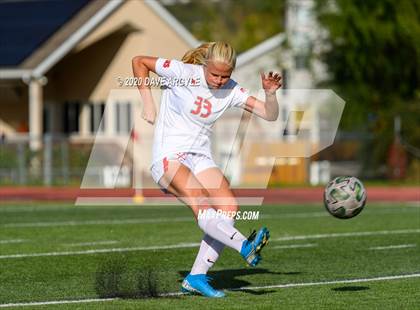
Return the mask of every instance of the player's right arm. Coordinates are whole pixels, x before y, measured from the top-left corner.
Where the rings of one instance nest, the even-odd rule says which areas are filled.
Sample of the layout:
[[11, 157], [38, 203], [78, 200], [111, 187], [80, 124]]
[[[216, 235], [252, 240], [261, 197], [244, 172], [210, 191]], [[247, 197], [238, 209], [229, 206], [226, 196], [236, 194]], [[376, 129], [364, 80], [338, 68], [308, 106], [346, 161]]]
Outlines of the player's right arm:
[[156, 63], [158, 58], [154, 57], [144, 56], [137, 56], [132, 59], [132, 65], [134, 77], [138, 78], [139, 83], [138, 86], [141, 96], [143, 100], [143, 107], [142, 118], [151, 124], [154, 124], [156, 117], [156, 109], [150, 89], [150, 86], [144, 84], [145, 78], [149, 76], [149, 72], [151, 71], [156, 73]]
[[133, 58], [132, 63], [134, 76], [138, 78], [139, 83], [138, 87], [144, 102], [144, 106], [142, 116], [145, 120], [152, 124], [154, 123], [156, 116], [156, 109], [152, 97], [149, 85], [144, 85], [142, 82], [149, 76], [149, 72], [151, 71], [166, 79], [189, 77], [190, 71], [186, 69], [185, 65], [182, 61], [145, 56], [137, 56]]

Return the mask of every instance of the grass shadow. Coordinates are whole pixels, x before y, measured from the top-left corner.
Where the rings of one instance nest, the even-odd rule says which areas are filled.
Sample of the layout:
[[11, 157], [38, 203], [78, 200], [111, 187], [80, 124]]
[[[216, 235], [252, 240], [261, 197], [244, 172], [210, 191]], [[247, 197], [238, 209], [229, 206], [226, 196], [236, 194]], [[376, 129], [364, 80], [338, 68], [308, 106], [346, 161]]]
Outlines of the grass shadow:
[[104, 259], [98, 267], [95, 273], [95, 282], [94, 284], [97, 295], [101, 298], [141, 299], [142, 298], [179, 298], [175, 295], [169, 295], [164, 285], [165, 274], [158, 271], [155, 267], [150, 265], [140, 266], [133, 268], [129, 268], [127, 257], [118, 255]]
[[345, 286], [341, 287], [333, 288], [330, 290], [341, 292], [351, 292], [358, 291], [369, 290], [370, 288], [371, 287], [361, 286]]

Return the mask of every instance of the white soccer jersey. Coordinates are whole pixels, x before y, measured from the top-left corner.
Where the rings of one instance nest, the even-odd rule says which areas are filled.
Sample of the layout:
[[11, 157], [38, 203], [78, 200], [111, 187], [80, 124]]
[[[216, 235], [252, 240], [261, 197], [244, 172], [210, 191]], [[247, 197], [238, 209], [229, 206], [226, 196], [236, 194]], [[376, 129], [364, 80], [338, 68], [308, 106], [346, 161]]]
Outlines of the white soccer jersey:
[[[220, 89], [209, 89], [204, 76], [203, 67], [199, 65], [185, 64], [179, 61], [159, 58], [156, 63], [156, 73], [167, 81], [169, 85], [162, 93], [161, 104], [154, 135], [153, 154], [153, 164], [172, 154], [182, 152], [189, 152], [203, 154], [211, 158], [211, 142], [210, 138], [215, 121], [222, 115], [225, 110], [231, 107], [242, 107], [249, 96], [249, 92], [238, 85], [235, 81], [231, 80]], [[195, 85], [184, 85], [190, 80]], [[174, 85], [177, 80], [179, 85]]]

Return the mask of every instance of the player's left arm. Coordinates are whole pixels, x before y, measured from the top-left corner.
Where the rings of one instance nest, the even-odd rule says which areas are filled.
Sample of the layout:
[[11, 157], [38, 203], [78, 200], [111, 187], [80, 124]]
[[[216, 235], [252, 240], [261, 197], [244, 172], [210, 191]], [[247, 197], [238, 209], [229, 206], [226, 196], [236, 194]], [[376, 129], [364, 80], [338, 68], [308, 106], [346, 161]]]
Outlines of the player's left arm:
[[277, 73], [269, 72], [268, 76], [261, 72], [262, 85], [265, 92], [265, 101], [262, 101], [253, 96], [248, 97], [245, 103], [244, 109], [266, 120], [271, 121], [276, 121], [278, 117], [279, 113], [279, 107], [276, 95], [276, 91], [282, 86], [281, 81], [281, 76]]

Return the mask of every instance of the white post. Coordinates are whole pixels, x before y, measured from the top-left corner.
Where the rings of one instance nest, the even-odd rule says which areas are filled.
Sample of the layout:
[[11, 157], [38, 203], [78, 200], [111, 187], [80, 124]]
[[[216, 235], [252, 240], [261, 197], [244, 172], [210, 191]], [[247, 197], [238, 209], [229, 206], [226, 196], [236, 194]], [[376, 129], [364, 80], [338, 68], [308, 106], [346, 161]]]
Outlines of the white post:
[[115, 116], [115, 104], [112, 100], [108, 100], [106, 104], [105, 110], [104, 113], [105, 126], [104, 131], [107, 136], [109, 136], [113, 137], [116, 131]]
[[42, 145], [42, 136], [43, 130], [42, 126], [43, 118], [42, 111], [43, 113], [43, 95], [42, 86], [45, 85], [45, 79], [40, 79], [31, 79], [29, 82], [29, 132], [30, 142], [29, 146], [32, 151], [36, 151], [40, 149]]
[[89, 136], [90, 132], [90, 111], [89, 104], [85, 102], [81, 104], [81, 111], [79, 115], [79, 132], [80, 136], [85, 137]]

